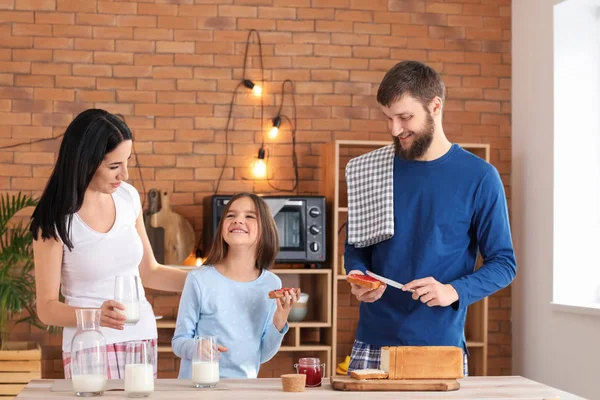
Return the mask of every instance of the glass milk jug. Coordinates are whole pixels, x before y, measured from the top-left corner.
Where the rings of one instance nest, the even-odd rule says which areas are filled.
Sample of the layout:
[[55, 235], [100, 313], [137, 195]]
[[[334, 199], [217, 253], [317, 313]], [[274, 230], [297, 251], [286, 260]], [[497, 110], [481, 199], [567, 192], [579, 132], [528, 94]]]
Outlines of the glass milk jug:
[[106, 341], [100, 330], [100, 325], [101, 309], [76, 309], [77, 325], [77, 329], [71, 344], [71, 366], [73, 389], [77, 396], [81, 396], [85, 397], [102, 395], [105, 389], [107, 382], [107, 364]]

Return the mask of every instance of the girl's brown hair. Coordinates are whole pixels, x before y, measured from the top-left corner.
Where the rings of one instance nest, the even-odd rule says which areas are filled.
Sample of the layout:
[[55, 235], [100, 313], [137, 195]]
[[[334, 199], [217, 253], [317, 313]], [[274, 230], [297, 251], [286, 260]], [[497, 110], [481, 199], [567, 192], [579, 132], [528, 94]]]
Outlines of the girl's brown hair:
[[224, 220], [228, 213], [232, 204], [237, 200], [244, 197], [248, 197], [254, 203], [257, 215], [258, 229], [258, 233], [256, 251], [256, 267], [260, 269], [269, 269], [274, 263], [279, 250], [279, 238], [276, 225], [269, 208], [265, 201], [257, 195], [245, 192], [241, 192], [233, 196], [226, 206], [213, 239], [211, 248], [204, 265], [215, 265], [222, 262], [227, 255], [229, 246], [223, 238], [222, 232]]

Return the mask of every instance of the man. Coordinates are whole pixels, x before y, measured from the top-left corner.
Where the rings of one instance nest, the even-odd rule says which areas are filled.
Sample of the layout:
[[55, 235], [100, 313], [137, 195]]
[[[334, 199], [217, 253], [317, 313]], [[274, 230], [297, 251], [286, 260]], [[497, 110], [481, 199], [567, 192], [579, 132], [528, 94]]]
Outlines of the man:
[[[452, 143], [446, 138], [442, 125], [445, 87], [438, 73], [427, 65], [413, 61], [404, 61], [394, 66], [385, 76], [378, 89], [377, 100], [386, 119], [394, 141], [388, 171], [393, 169], [388, 193], [394, 192], [387, 221], [393, 220], [393, 234], [368, 246], [346, 240], [345, 267], [349, 274], [363, 274], [367, 270], [405, 284], [402, 290], [385, 286], [372, 290], [353, 284], [351, 292], [361, 302], [359, 321], [348, 370], [379, 367], [381, 346], [457, 346], [465, 352], [465, 374], [467, 374], [467, 352], [464, 328], [468, 306], [507, 286], [516, 276], [516, 266], [503, 184], [496, 169], [482, 159]], [[354, 216], [349, 203], [348, 237], [366, 220]], [[475, 271], [478, 249], [483, 256], [483, 266]], [[369, 201], [360, 204], [374, 203], [371, 199], [378, 193], [363, 193]], [[358, 176], [372, 173], [373, 168], [361, 168]], [[350, 198], [352, 182], [348, 180]], [[361, 182], [377, 180], [368, 177]]]

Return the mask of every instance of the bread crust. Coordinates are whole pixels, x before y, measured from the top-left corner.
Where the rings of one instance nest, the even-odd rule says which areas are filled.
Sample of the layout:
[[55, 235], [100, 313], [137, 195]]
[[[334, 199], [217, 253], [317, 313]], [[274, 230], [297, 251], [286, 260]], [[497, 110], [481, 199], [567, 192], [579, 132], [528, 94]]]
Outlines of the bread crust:
[[273, 290], [268, 293], [268, 297], [274, 299], [283, 297], [288, 293], [294, 292], [297, 296], [299, 296], [301, 292], [300, 288], [280, 288], [282, 289]]
[[357, 284], [357, 285], [371, 289], [377, 289], [384, 284], [380, 281], [367, 275], [355, 274], [351, 274], [346, 276], [346, 280], [350, 283]]

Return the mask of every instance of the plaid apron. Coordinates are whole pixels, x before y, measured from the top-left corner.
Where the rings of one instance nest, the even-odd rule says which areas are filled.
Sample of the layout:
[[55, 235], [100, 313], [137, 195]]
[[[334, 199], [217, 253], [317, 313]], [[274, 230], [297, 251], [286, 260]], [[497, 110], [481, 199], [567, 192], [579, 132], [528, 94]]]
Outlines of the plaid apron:
[[[381, 353], [379, 346], [372, 346], [360, 341], [355, 340], [353, 346], [351, 354], [351, 360], [348, 369], [348, 375], [351, 370], [367, 369], [379, 369]], [[468, 376], [468, 360], [466, 354], [464, 354], [464, 377]]]
[[[108, 362], [107, 371], [107, 379], [124, 379], [126, 351], [127, 342], [121, 342], [107, 345], [106, 348]], [[67, 352], [63, 352], [62, 355], [65, 379], [72, 379], [71, 366], [71, 353]], [[142, 341], [148, 342], [154, 353], [154, 361], [153, 365], [154, 369], [154, 377], [157, 378], [157, 351], [158, 353], [157, 339], [151, 339]]]

